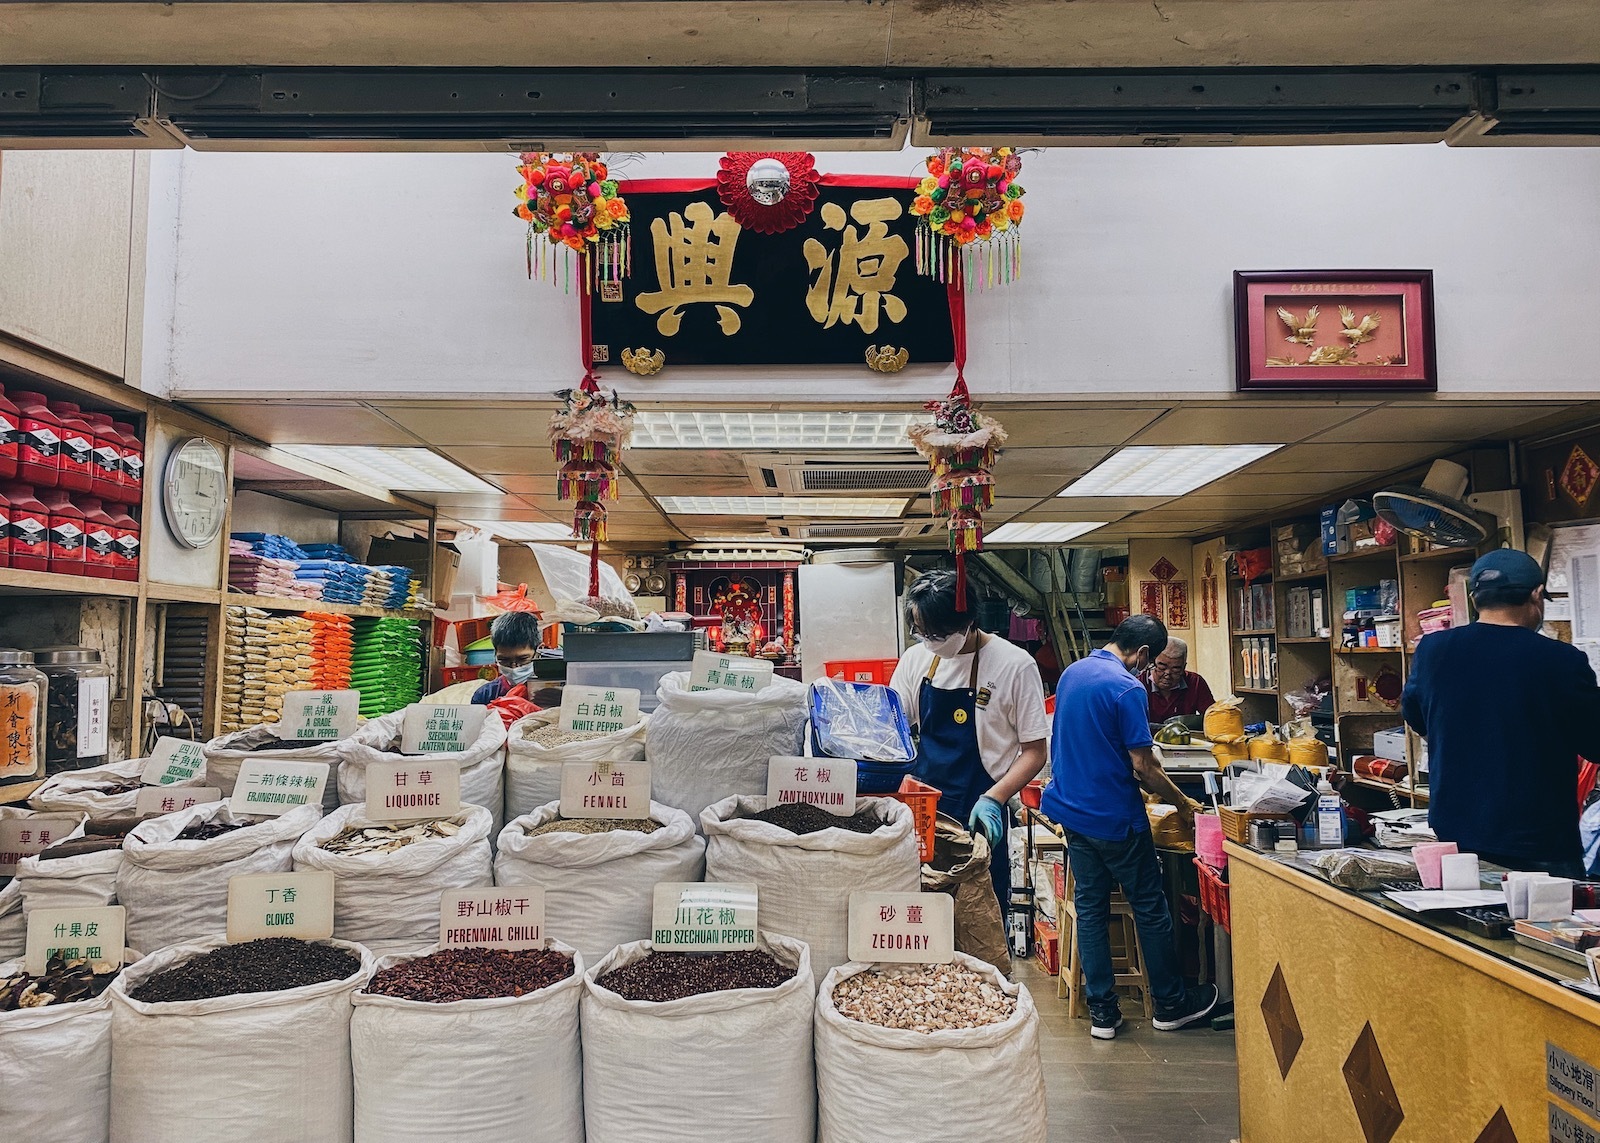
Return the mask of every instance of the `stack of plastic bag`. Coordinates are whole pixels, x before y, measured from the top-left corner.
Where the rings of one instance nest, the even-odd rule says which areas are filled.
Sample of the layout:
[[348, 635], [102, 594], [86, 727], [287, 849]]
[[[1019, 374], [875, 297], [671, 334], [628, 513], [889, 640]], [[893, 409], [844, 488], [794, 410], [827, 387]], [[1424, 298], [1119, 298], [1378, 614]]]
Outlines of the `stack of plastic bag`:
[[342, 690], [349, 689], [353, 646], [352, 621], [348, 616], [325, 613], [308, 613], [303, 617], [311, 624], [311, 688], [319, 690]]
[[380, 568], [366, 567], [367, 572], [362, 603], [371, 606], [383, 606], [393, 589], [393, 578], [390, 573]]
[[351, 663], [351, 685], [361, 693], [360, 713], [367, 718], [380, 716], [418, 701], [423, 693], [423, 646], [417, 622], [402, 619], [360, 617], [352, 622], [353, 644]]
[[306, 558], [313, 560], [323, 560], [348, 563], [355, 563], [353, 556], [338, 543], [331, 544], [305, 544], [301, 546]]
[[388, 594], [381, 602], [382, 607], [397, 609], [409, 606], [417, 589], [414, 579], [414, 574], [410, 568], [397, 565], [378, 565], [374, 571], [386, 573], [390, 576], [390, 588]]
[[275, 615], [257, 608], [229, 607], [225, 622], [221, 733], [225, 733], [276, 719], [283, 705], [282, 696], [290, 690], [311, 688], [313, 684], [312, 624], [306, 617]]
[[366, 579], [366, 569], [360, 565], [324, 560], [308, 560], [301, 563], [296, 575], [299, 580], [318, 586], [320, 590], [320, 598], [326, 602], [357, 604], [363, 602]]
[[264, 533], [233, 533], [229, 539], [242, 542], [247, 545], [250, 552], [271, 558], [302, 561], [308, 558], [304, 550], [286, 536]]

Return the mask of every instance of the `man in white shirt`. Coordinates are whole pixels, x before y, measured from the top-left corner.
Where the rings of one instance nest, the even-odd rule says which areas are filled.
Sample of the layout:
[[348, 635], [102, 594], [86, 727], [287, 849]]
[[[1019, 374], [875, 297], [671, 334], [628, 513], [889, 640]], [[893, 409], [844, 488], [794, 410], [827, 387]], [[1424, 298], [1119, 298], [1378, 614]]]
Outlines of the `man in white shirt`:
[[1010, 871], [1006, 840], [1008, 801], [1042, 770], [1047, 758], [1049, 723], [1044, 710], [1044, 689], [1037, 665], [1029, 654], [1003, 639], [977, 629], [977, 593], [967, 586], [962, 610], [958, 609], [955, 573], [939, 570], [921, 575], [906, 592], [906, 623], [918, 640], [902, 657], [891, 681], [920, 736], [914, 776], [941, 791], [939, 811], [966, 823], [968, 830], [983, 834], [991, 847], [991, 873], [1003, 912], [1008, 903]]

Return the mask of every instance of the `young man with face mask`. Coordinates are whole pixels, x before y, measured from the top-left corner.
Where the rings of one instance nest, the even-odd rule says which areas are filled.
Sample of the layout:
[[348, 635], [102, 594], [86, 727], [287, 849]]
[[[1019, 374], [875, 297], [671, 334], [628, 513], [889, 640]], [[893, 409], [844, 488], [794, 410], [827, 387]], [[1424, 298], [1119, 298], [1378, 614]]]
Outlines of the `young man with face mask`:
[[1109, 941], [1110, 903], [1113, 884], [1120, 885], [1131, 907], [1155, 1008], [1154, 1028], [1174, 1031], [1203, 1019], [1216, 1006], [1216, 986], [1186, 989], [1173, 940], [1172, 922], [1141, 789], [1157, 794], [1189, 824], [1194, 816], [1189, 802], [1166, 776], [1152, 746], [1146, 689], [1137, 677], [1168, 645], [1166, 626], [1151, 616], [1137, 614], [1119, 625], [1107, 646], [1068, 666], [1059, 683], [1051, 750], [1052, 778], [1042, 796], [1041, 811], [1066, 830], [1077, 920], [1076, 933], [1094, 1039], [1113, 1039], [1122, 1023]]
[[991, 849], [991, 875], [1003, 912], [1008, 902], [1010, 883], [1006, 803], [1040, 772], [1047, 758], [1048, 721], [1043, 707], [1044, 691], [1037, 664], [1029, 654], [1004, 639], [977, 629], [977, 593], [967, 586], [963, 608], [957, 609], [956, 573], [944, 569], [923, 574], [906, 590], [906, 625], [917, 640], [902, 657], [891, 681], [920, 737], [914, 777], [942, 791], [938, 809], [986, 837]]
[[504, 697], [513, 689], [534, 679], [534, 663], [538, 657], [541, 635], [537, 618], [526, 612], [508, 612], [497, 617], [491, 625], [490, 636], [494, 646], [499, 676], [478, 688], [470, 699], [473, 704], [485, 705]]

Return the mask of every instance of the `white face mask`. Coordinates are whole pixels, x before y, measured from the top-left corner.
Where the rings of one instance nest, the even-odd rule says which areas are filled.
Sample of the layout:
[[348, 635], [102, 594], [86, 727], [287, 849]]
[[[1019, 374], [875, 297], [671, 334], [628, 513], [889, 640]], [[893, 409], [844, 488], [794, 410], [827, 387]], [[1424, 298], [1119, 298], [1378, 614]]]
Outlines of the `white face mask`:
[[943, 659], [951, 658], [961, 653], [970, 635], [970, 631], [958, 632], [940, 640], [932, 640], [925, 636], [918, 636], [924, 644], [936, 657]]

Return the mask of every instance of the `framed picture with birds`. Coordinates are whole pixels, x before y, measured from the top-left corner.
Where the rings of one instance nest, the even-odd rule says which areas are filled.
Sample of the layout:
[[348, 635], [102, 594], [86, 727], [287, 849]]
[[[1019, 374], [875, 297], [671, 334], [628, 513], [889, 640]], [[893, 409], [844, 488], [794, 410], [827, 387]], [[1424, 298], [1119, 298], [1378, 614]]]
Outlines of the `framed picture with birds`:
[[1234, 275], [1236, 380], [1238, 390], [1316, 391], [1437, 390], [1432, 270], [1317, 270], [1313, 271], [1236, 271]]

